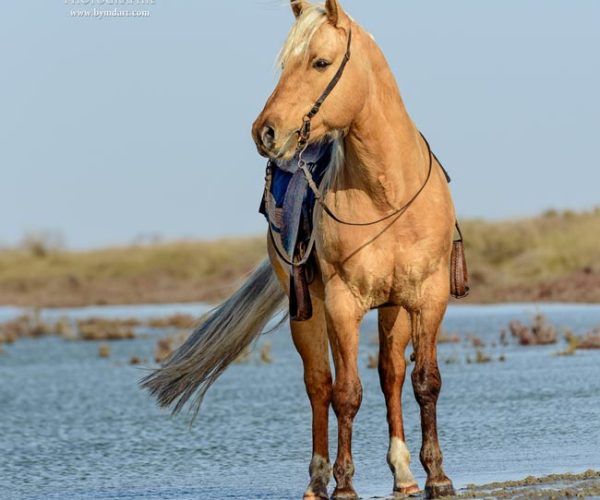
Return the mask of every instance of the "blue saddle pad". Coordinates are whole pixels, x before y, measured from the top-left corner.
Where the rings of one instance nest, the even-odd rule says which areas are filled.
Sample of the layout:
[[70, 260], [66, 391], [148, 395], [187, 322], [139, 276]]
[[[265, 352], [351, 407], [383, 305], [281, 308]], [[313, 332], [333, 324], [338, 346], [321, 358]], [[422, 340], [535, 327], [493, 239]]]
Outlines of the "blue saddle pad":
[[[297, 158], [289, 162], [282, 163], [272, 162], [272, 176], [271, 193], [274, 199], [276, 208], [282, 209], [281, 227], [277, 226], [273, 221], [269, 221], [263, 201], [260, 212], [264, 214], [274, 231], [280, 234], [283, 245], [289, 255], [293, 255], [297, 242], [309, 239], [312, 232], [312, 217], [315, 200], [314, 193], [310, 190], [305, 175], [297, 166]], [[311, 147], [303, 156], [316, 184], [319, 186], [330, 163], [333, 148], [332, 144]]]

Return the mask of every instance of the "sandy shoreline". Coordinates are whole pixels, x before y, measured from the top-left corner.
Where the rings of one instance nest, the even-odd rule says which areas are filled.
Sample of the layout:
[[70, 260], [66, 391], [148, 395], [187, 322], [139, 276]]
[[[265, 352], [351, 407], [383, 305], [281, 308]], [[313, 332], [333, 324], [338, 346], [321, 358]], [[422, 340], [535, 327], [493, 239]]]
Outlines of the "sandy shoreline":
[[[457, 489], [456, 496], [445, 498], [468, 499], [499, 499], [518, 498], [522, 499], [535, 498], [569, 498], [573, 497], [584, 498], [600, 498], [600, 472], [590, 469], [581, 473], [556, 473], [539, 477], [531, 476], [518, 480], [495, 482], [480, 485], [470, 484], [463, 488]], [[407, 498], [424, 498], [423, 491], [409, 497], [402, 496], [390, 497], [368, 497], [373, 500], [384, 498], [388, 499]]]
[[457, 498], [537, 498], [592, 497], [600, 497], [600, 472], [591, 469], [579, 474], [566, 473], [562, 474], [552, 474], [540, 477], [529, 476], [521, 480], [491, 483], [482, 485], [469, 485], [457, 492]]

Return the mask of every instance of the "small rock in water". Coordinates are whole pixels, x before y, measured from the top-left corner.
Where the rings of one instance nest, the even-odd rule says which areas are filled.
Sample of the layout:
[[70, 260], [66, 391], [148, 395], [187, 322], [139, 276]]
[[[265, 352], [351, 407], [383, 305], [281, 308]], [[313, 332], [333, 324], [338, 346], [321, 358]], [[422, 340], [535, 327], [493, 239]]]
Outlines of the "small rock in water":
[[455, 356], [449, 356], [444, 359], [444, 363], [447, 365], [454, 364], [458, 363], [458, 358]]
[[272, 359], [271, 352], [272, 347], [270, 342], [265, 342], [262, 347], [260, 353], [260, 358], [263, 363], [268, 364], [272, 363]]
[[98, 354], [100, 358], [106, 358], [110, 357], [111, 351], [110, 346], [107, 344], [101, 344], [98, 350]]
[[368, 357], [367, 364], [367, 368], [372, 369], [376, 369], [378, 366], [379, 357], [377, 353], [373, 354], [369, 354]]
[[191, 329], [194, 325], [196, 323], [197, 319], [190, 315], [178, 313], [173, 315], [161, 318], [155, 318], [151, 319], [147, 322], [147, 326], [151, 328], [158, 329], [166, 329], [170, 328], [183, 329]]
[[68, 317], [63, 316], [57, 320], [54, 326], [54, 330], [56, 334], [66, 339], [73, 340], [76, 336], [72, 324]]
[[573, 334], [573, 333], [569, 331], [565, 334], [565, 338], [568, 342], [568, 346], [562, 351], [555, 353], [558, 356], [571, 356], [575, 354], [578, 347], [579, 341], [578, 337]]
[[578, 342], [577, 347], [580, 349], [600, 349], [600, 326], [592, 331], [587, 333], [584, 337], [578, 337]]
[[457, 334], [451, 334], [444, 331], [441, 331], [439, 335], [437, 340], [438, 344], [449, 343], [460, 343], [461, 339], [461, 337]]
[[509, 329], [513, 337], [517, 338], [520, 345], [545, 345], [557, 343], [557, 334], [555, 328], [547, 322], [545, 317], [541, 314], [537, 314], [531, 327], [523, 325], [520, 321], [514, 320], [509, 323]]
[[473, 335], [474, 336], [469, 337], [470, 343], [471, 341], [472, 346], [478, 348], [485, 347], [485, 344], [481, 338]]
[[478, 349], [476, 353], [476, 357], [475, 359], [476, 363], [487, 363], [491, 361], [491, 357], [486, 354], [480, 349]]
[[159, 339], [157, 342], [154, 355], [155, 362], [161, 363], [167, 360], [175, 350], [181, 346], [189, 336], [189, 332], [185, 331], [181, 331], [173, 335]]
[[136, 338], [130, 322], [126, 320], [118, 320], [98, 318], [90, 318], [78, 321], [79, 339], [87, 341], [95, 341], [102, 340], [106, 341], [129, 340]]
[[46, 322], [42, 321], [41, 317], [41, 313], [39, 309], [35, 309], [26, 314], [20, 316], [12, 320], [0, 324], [0, 342], [8, 343], [12, 343], [21, 338], [38, 338], [44, 336], [54, 334], [54, 328]]
[[574, 355], [577, 349], [600, 349], [600, 327], [595, 329], [582, 336], [577, 336], [571, 331], [567, 331], [565, 334], [565, 339], [568, 343], [567, 348], [563, 351], [556, 353], [558, 355]]

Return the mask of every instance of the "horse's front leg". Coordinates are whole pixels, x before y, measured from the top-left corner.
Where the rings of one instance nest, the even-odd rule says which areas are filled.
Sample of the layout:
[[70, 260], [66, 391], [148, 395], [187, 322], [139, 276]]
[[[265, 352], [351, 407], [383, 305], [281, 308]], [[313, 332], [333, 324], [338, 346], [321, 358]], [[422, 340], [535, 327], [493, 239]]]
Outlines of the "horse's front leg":
[[365, 312], [346, 286], [338, 279], [327, 283], [325, 291], [325, 306], [329, 338], [333, 353], [335, 368], [335, 378], [332, 401], [334, 411], [337, 417], [338, 427], [338, 444], [337, 455], [333, 470], [336, 481], [336, 488], [333, 494], [332, 499], [358, 499], [352, 484], [354, 469], [351, 449], [352, 429], [353, 421], [361, 404], [362, 396], [362, 388], [358, 371], [359, 326]]
[[[331, 466], [329, 461], [328, 438], [328, 419], [332, 393], [332, 380], [329, 359], [329, 351], [324, 306], [323, 301], [316, 296], [314, 288], [311, 289], [313, 308], [313, 315], [310, 320], [302, 322], [290, 321], [292, 336], [295, 346], [303, 361], [305, 385], [312, 409], [312, 457], [309, 468], [310, 482], [303, 499], [328, 499], [327, 487], [331, 477]], [[284, 289], [289, 295], [289, 275], [286, 268], [278, 258], [272, 243], [269, 237], [267, 246], [272, 265]]]
[[312, 435], [313, 443], [312, 458], [309, 469], [310, 483], [304, 495], [304, 499], [328, 499], [327, 487], [331, 477], [331, 468], [329, 460], [328, 439], [328, 416], [332, 393], [332, 380], [329, 361], [329, 352], [323, 302], [313, 296], [313, 315], [310, 320], [302, 322], [291, 321], [291, 330], [294, 343], [302, 359], [304, 367], [304, 378], [306, 389], [312, 408]]
[[401, 395], [406, 372], [405, 350], [410, 338], [410, 322], [408, 314], [405, 310], [399, 307], [387, 307], [379, 310], [379, 338], [380, 342], [378, 366], [381, 388], [385, 398], [387, 409], [387, 417], [389, 428], [389, 447], [387, 455], [387, 460], [394, 477], [393, 492], [408, 495], [419, 491], [417, 483], [410, 469], [410, 453], [405, 443], [405, 436], [403, 424]]
[[453, 485], [444, 472], [442, 465], [443, 458], [438, 439], [436, 409], [437, 401], [441, 388], [441, 378], [437, 361], [437, 338], [440, 325], [447, 305], [447, 301], [431, 302], [419, 310], [411, 312], [411, 332], [415, 356], [415, 366], [412, 372], [412, 380], [415, 396], [420, 407], [422, 434], [422, 445], [420, 455], [421, 462], [427, 474], [425, 493], [426, 498], [435, 498], [454, 495]]

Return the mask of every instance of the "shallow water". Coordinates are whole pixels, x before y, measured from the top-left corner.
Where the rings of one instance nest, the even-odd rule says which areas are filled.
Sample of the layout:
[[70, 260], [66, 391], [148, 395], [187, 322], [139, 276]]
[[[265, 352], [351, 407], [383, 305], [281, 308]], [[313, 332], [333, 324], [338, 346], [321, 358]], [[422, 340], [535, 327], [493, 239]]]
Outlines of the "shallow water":
[[[287, 329], [261, 338], [272, 343], [273, 364], [260, 364], [257, 356], [247, 364], [232, 366], [208, 394], [200, 417], [191, 429], [187, 417], [172, 418], [136, 386], [145, 369], [127, 364], [132, 355], [151, 360], [158, 331], [142, 331], [143, 337], [111, 344], [111, 358], [98, 359], [98, 342], [71, 342], [52, 337], [35, 340], [25, 339], [6, 347], [0, 361], [0, 498], [74, 498], [273, 499], [300, 498], [307, 481], [307, 470], [310, 457], [310, 408], [304, 392], [300, 360], [292, 346]], [[458, 306], [450, 308], [445, 321], [446, 331], [480, 336], [488, 344], [484, 351], [494, 359], [490, 364], [466, 364], [466, 356], [474, 357], [474, 350], [467, 342], [439, 345], [443, 387], [438, 407], [440, 437], [447, 471], [457, 486], [542, 474], [600, 468], [600, 351], [580, 351], [569, 357], [553, 356], [564, 344], [543, 347], [491, 346], [511, 318], [529, 321], [534, 313], [541, 310], [556, 326], [568, 326], [578, 334], [600, 324], [600, 306]], [[390, 494], [392, 480], [386, 464], [387, 433], [384, 402], [379, 388], [376, 370], [367, 369], [368, 353], [375, 353], [376, 315], [369, 315], [363, 324], [360, 360], [365, 399], [355, 423], [354, 454], [356, 467], [355, 486], [363, 498]], [[55, 317], [66, 313], [73, 317], [101, 316], [153, 317], [176, 312], [204, 312], [202, 305], [78, 309], [46, 312], [46, 316]], [[422, 487], [425, 477], [417, 458], [420, 439], [418, 408], [408, 378], [403, 401], [408, 444], [414, 458], [413, 470]], [[15, 315], [19, 310], [0, 308], [0, 321]], [[502, 353], [507, 360], [497, 361]]]

